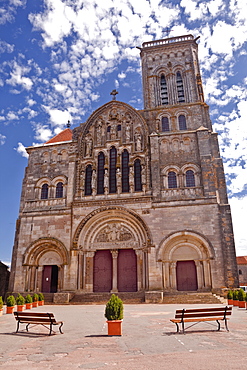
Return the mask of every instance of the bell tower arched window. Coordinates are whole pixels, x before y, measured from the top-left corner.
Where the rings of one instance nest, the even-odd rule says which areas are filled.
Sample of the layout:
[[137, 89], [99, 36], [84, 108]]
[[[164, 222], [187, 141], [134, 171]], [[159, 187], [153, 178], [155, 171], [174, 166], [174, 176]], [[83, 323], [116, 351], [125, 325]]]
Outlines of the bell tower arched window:
[[85, 196], [93, 194], [92, 193], [92, 188], [91, 184], [92, 180], [92, 165], [88, 165], [86, 168], [85, 177]]
[[58, 182], [56, 186], [56, 198], [62, 198], [63, 196], [63, 184], [62, 182]]
[[98, 169], [97, 174], [98, 172], [97, 181], [97, 194], [104, 194], [104, 175], [105, 157], [104, 155], [101, 151], [98, 156]]
[[110, 166], [109, 171], [110, 169], [109, 178], [109, 193], [116, 193], [117, 189], [116, 178], [116, 173], [117, 155], [117, 151], [115, 147], [112, 147], [110, 150]]
[[178, 118], [179, 128], [179, 130], [187, 130], [186, 117], [184, 115], [180, 115]]
[[46, 183], [42, 185], [41, 192], [41, 199], [48, 199], [48, 184]]
[[169, 121], [168, 117], [162, 117], [161, 123], [162, 125], [162, 132], [165, 132], [170, 131], [169, 125]]
[[129, 154], [127, 150], [125, 149], [122, 154], [122, 192], [129, 192]]
[[178, 102], [181, 103], [185, 102], [184, 90], [182, 77], [180, 72], [177, 72], [176, 77], [177, 90], [178, 98]]
[[160, 78], [160, 84], [161, 100], [161, 104], [163, 105], [167, 105], [168, 103], [168, 95], [167, 84], [165, 76], [162, 74]]
[[194, 172], [191, 170], [187, 170], [185, 176], [186, 174], [186, 187], [195, 187], [195, 179]]
[[174, 171], [170, 171], [168, 174], [168, 188], [177, 188], [177, 176], [175, 172]]
[[142, 191], [141, 173], [141, 163], [139, 159], [136, 159], [134, 163], [134, 187], [135, 191]]

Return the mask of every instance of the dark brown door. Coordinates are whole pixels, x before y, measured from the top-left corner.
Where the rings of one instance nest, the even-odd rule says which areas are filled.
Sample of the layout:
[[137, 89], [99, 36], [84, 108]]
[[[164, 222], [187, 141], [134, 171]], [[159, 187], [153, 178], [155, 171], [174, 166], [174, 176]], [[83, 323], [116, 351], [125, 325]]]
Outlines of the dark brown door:
[[94, 260], [93, 286], [93, 291], [96, 292], [110, 292], [112, 288], [112, 259], [111, 252], [108, 250], [100, 250], [95, 253]]
[[178, 261], [177, 264], [176, 270], [177, 286], [177, 290], [180, 291], [195, 291], [198, 289], [197, 276], [195, 262], [192, 260], [189, 261]]
[[133, 292], [137, 291], [137, 260], [135, 251], [132, 249], [122, 249], [124, 250], [119, 250], [118, 255], [118, 291], [121, 292]]
[[46, 293], [50, 293], [51, 282], [52, 266], [44, 266], [43, 269], [42, 287], [42, 291]]

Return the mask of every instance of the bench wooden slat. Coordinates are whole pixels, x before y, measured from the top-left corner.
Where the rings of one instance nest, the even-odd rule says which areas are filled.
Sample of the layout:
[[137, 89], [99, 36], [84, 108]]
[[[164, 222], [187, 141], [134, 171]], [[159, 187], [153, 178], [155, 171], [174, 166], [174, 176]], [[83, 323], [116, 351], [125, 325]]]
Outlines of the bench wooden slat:
[[42, 325], [46, 327], [48, 327], [45, 325], [50, 325], [49, 329], [50, 331], [49, 335], [51, 335], [53, 325], [60, 325], [59, 328], [60, 333], [63, 334], [61, 328], [63, 324], [63, 321], [56, 321], [53, 313], [42, 313], [18, 312], [18, 311], [13, 313], [17, 321], [17, 328], [16, 332], [18, 332], [20, 323], [27, 324], [26, 327], [27, 332], [29, 324], [38, 325]]
[[187, 322], [193, 322], [212, 321], [216, 321], [218, 324], [218, 330], [220, 330], [220, 321], [224, 321], [225, 322], [225, 326], [227, 330], [228, 331], [227, 321], [232, 312], [232, 308], [231, 306], [228, 306], [224, 307], [207, 308], [189, 309], [180, 309], [176, 310], [175, 317], [176, 318], [169, 320], [177, 325], [177, 332], [179, 332], [179, 328], [178, 324], [180, 323], [182, 326], [182, 330], [184, 333], [184, 323]]

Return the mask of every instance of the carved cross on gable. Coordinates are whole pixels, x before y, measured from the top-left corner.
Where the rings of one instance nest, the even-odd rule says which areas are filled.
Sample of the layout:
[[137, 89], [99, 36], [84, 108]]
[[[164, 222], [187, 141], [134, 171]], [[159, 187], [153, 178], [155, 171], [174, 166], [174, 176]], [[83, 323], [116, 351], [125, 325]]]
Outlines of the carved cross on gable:
[[111, 90], [113, 91], [109, 94], [113, 96], [112, 99], [112, 100], [116, 100], [116, 96], [118, 93], [116, 89], [113, 89], [115, 90]]

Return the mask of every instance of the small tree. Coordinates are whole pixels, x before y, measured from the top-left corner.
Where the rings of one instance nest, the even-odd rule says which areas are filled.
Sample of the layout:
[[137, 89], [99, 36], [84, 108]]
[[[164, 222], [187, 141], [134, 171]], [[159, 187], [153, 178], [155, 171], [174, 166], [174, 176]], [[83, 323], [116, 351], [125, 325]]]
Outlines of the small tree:
[[25, 299], [19, 292], [16, 298], [16, 304], [20, 306], [25, 304]]
[[1, 295], [0, 297], [0, 310], [4, 309], [3, 308], [3, 300]]
[[233, 299], [233, 294], [232, 290], [229, 290], [227, 294], [227, 298], [229, 299]]
[[16, 303], [15, 298], [13, 295], [9, 295], [11, 296], [8, 296], [6, 300], [6, 304], [8, 307], [12, 307], [15, 306]]
[[233, 293], [233, 300], [238, 300], [238, 290], [234, 290]]
[[238, 292], [238, 300], [240, 301], [244, 301], [245, 295], [245, 293], [243, 289], [240, 289]]
[[38, 300], [40, 301], [44, 301], [44, 295], [41, 293], [39, 293], [38, 296]]
[[112, 294], [110, 299], [107, 303], [105, 309], [105, 316], [109, 321], [116, 320], [122, 320], [123, 318], [123, 303], [121, 299], [114, 294]]
[[33, 300], [33, 302], [37, 302], [39, 299], [39, 297], [37, 293], [34, 293], [32, 298]]
[[28, 295], [25, 297], [25, 303], [32, 303], [33, 302], [32, 298], [30, 294], [26, 294]]

